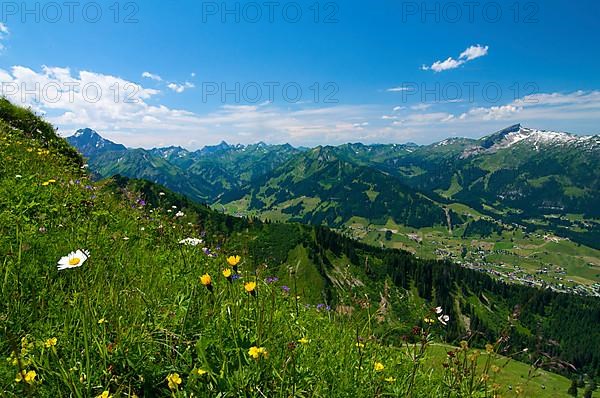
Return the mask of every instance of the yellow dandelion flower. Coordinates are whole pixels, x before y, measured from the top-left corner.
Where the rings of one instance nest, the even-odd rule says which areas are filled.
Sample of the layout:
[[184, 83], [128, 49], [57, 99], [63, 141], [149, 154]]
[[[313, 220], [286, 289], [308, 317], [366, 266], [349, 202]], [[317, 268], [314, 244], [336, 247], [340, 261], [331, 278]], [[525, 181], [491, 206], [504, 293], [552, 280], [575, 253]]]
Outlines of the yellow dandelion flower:
[[57, 338], [55, 337], [53, 337], [48, 339], [44, 342], [44, 346], [47, 348], [51, 348], [50, 347], [56, 346], [57, 342]]
[[206, 370], [200, 369], [196, 369], [194, 373], [198, 375], [199, 376], [201, 376], [208, 373]]
[[15, 378], [15, 382], [19, 383], [20, 382], [22, 381], [25, 374], [25, 371], [24, 371], [17, 373], [17, 374]]
[[251, 357], [255, 359], [259, 359], [262, 354], [263, 358], [268, 356], [268, 351], [263, 347], [252, 346], [248, 351], [248, 355]]
[[205, 286], [210, 286], [212, 283], [212, 279], [210, 275], [209, 274], [205, 274], [201, 276], [200, 279], [201, 284]]
[[178, 373], [168, 374], [167, 379], [169, 389], [174, 390], [178, 389], [178, 386], [182, 383], [182, 379]]
[[112, 398], [112, 396], [109, 391], [103, 391], [99, 396], [98, 394], [97, 398]]
[[245, 287], [246, 292], [251, 293], [251, 294], [255, 292], [256, 287], [256, 283], [254, 282], [248, 282], [244, 284], [244, 289]]
[[240, 261], [241, 261], [241, 257], [238, 255], [234, 256], [229, 256], [227, 259], [228, 264], [232, 266], [237, 266]]
[[303, 337], [297, 341], [300, 343], [303, 344], [307, 344], [311, 341], [305, 337]]
[[34, 382], [37, 374], [36, 373], [34, 370], [30, 370], [25, 374], [24, 379], [26, 383], [31, 384]]
[[380, 372], [384, 370], [385, 368], [385, 367], [382, 363], [378, 362], [375, 362], [374, 366], [374, 370], [377, 372]]
[[229, 268], [222, 270], [222, 273], [224, 277], [229, 279], [230, 277], [231, 279], [232, 274], [232, 270]]
[[248, 355], [255, 359], [258, 359], [260, 355], [259, 348], [255, 346], [252, 346], [248, 351]]

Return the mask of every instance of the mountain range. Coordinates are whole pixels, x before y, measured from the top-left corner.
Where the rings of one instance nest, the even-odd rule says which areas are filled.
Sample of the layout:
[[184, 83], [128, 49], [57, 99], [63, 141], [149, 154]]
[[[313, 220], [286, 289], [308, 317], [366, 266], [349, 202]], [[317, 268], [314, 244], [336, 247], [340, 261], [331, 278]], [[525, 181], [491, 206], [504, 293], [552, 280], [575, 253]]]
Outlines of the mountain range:
[[449, 205], [461, 203], [497, 222], [532, 229], [541, 228], [593, 247], [599, 248], [600, 218], [600, 136], [585, 136], [527, 128], [517, 124], [479, 139], [451, 138], [429, 145], [403, 144], [383, 144], [367, 145], [358, 143], [310, 148], [296, 148], [290, 145], [269, 145], [261, 142], [253, 145], [231, 145], [225, 142], [193, 151], [178, 147], [135, 149], [111, 142], [90, 129], [81, 129], [66, 139], [88, 159], [90, 168], [102, 178], [116, 175], [151, 180], [196, 200], [238, 215], [256, 215], [281, 221], [291, 220], [340, 228], [358, 220], [377, 225], [401, 225], [417, 228], [443, 226], [449, 229], [475, 221], [470, 211], [458, 213]]

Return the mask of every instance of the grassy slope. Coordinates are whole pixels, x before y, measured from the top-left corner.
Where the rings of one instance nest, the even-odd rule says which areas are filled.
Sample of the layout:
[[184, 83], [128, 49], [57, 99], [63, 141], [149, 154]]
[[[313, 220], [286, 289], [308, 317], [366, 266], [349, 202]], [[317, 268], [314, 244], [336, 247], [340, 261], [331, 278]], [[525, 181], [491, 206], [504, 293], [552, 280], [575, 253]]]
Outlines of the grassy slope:
[[[385, 393], [429, 397], [447, 392], [441, 372], [430, 373], [427, 365], [415, 368], [403, 350], [391, 350], [367, 337], [374, 335], [372, 319], [359, 310], [351, 316], [314, 309], [297, 302], [292, 296], [315, 287], [298, 283], [298, 290], [286, 295], [278, 284], [272, 285], [263, 282], [272, 271], [258, 266], [256, 273], [249, 259], [241, 263], [241, 279], [230, 285], [219, 273], [226, 265], [223, 251], [210, 259], [197, 247], [183, 247], [177, 243], [181, 238], [199, 236], [208, 224], [196, 207], [170, 208], [173, 201], [151, 208], [139, 204], [140, 192], [128, 190], [115, 191], [113, 183], [92, 184], [79, 167], [78, 159], [58, 139], [42, 140], [37, 132], [17, 131], [0, 121], [0, 248], [4, 256], [0, 282], [2, 286], [0, 313], [2, 321], [0, 352], [11, 360], [0, 362], [0, 390], [5, 397], [37, 396], [95, 396], [106, 390], [118, 396], [168, 396], [167, 375], [178, 372], [183, 380], [177, 391], [212, 397], [220, 390], [232, 396], [275, 396], [280, 393], [319, 396], [373, 396]], [[82, 267], [57, 272], [56, 260], [79, 247], [92, 253]], [[245, 255], [247, 234], [241, 229], [236, 240], [225, 245]], [[295, 244], [289, 264], [309, 263], [305, 249]], [[267, 347], [270, 356], [256, 361], [247, 354], [252, 345]], [[198, 283], [199, 277], [208, 272], [213, 276], [213, 294]], [[257, 281], [258, 299], [245, 293], [242, 282]], [[18, 371], [37, 372], [31, 383], [14, 381]], [[206, 239], [216, 243], [224, 238], [215, 224]], [[366, 337], [365, 348], [356, 348], [356, 334]], [[339, 269], [346, 264], [346, 260], [329, 255]], [[385, 364], [385, 371], [375, 372], [372, 365], [377, 361]], [[304, 336], [310, 343], [289, 345]], [[57, 337], [57, 345], [45, 345], [50, 337]], [[430, 329], [432, 335], [439, 333], [439, 323]], [[314, 271], [305, 270], [312, 280], [317, 280]], [[182, 218], [174, 215], [179, 209], [186, 213]]]

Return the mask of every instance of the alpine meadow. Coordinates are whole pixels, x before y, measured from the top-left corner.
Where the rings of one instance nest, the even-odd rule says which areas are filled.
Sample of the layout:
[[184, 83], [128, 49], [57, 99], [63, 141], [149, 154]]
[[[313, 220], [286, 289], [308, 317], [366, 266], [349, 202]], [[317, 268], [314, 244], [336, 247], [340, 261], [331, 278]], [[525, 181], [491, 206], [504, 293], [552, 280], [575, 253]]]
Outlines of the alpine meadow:
[[596, 397], [600, 380], [600, 152], [599, 3], [586, 0], [573, 4], [561, 1], [459, 3], [435, 0], [366, 3], [355, 1], [211, 2], [2, 2], [0, 14], [0, 398], [232, 397], [263, 398], [419, 398]]

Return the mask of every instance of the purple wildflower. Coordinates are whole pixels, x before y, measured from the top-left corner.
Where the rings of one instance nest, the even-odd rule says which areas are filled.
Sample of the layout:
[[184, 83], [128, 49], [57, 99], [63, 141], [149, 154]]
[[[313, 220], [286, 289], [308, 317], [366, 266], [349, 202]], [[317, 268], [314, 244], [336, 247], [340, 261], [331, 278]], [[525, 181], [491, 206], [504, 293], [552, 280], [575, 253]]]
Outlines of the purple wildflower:
[[269, 284], [275, 283], [275, 282], [279, 281], [278, 277], [274, 277], [276, 276], [272, 277], [267, 277], [265, 280], [266, 283]]
[[288, 286], [284, 285], [285, 286], [281, 286], [281, 288], [285, 293], [289, 293], [290, 292], [290, 288]]

